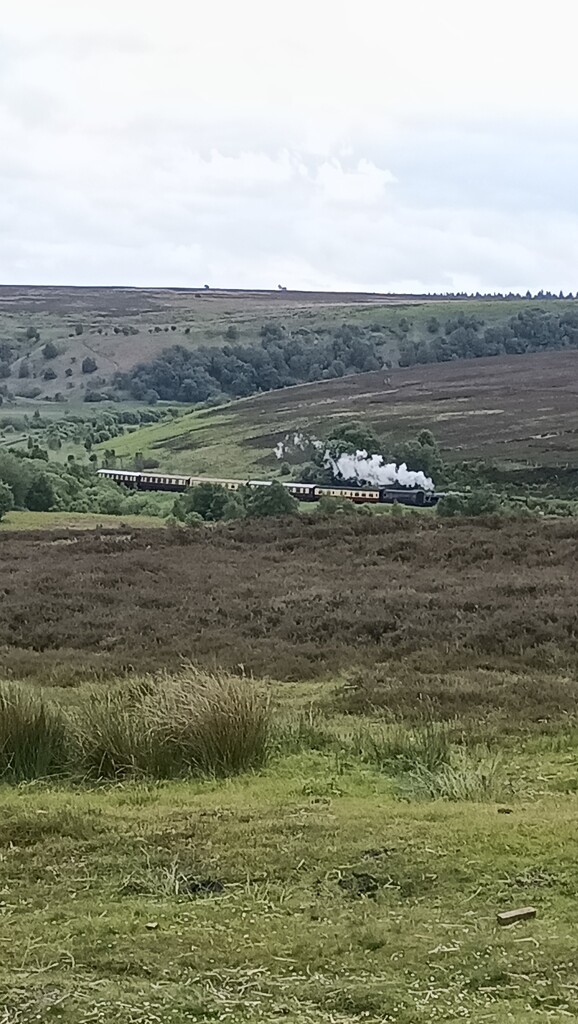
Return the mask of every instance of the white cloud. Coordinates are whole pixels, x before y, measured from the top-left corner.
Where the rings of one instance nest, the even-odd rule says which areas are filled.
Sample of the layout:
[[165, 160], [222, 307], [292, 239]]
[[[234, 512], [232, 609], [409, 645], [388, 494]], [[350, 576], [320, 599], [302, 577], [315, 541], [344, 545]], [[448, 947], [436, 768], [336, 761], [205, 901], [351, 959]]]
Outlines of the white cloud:
[[423, 0], [294, 1], [284, 6], [265, 0], [164, 1], [163, 6], [127, 0], [86, 5], [64, 0], [23, 0], [3, 13], [0, 41], [0, 280], [5, 282], [92, 283], [254, 286], [394, 288], [577, 288], [578, 222], [574, 39], [578, 15], [572, 0], [552, 0], [544, 17], [534, 18], [523, 1]]

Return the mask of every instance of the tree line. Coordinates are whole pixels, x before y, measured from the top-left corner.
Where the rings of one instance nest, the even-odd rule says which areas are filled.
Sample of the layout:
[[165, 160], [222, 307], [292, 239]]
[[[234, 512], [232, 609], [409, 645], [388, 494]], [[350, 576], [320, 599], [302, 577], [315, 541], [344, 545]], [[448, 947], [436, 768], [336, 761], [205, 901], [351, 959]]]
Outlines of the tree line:
[[289, 335], [277, 324], [264, 324], [258, 344], [227, 343], [213, 347], [205, 346], [192, 350], [176, 345], [165, 350], [150, 363], [141, 363], [127, 373], [117, 375], [115, 384], [139, 401], [165, 400], [192, 403], [248, 396], [261, 391], [276, 389], [310, 381], [338, 378], [350, 373], [379, 370], [384, 362], [379, 348], [384, 338], [372, 336], [371, 330], [345, 324], [335, 329], [329, 337], [315, 335], [303, 328]]
[[443, 328], [434, 317], [428, 322], [428, 331], [431, 336], [413, 340], [406, 337], [400, 344], [399, 357], [400, 366], [449, 361], [457, 359], [516, 354], [578, 347], [578, 310], [570, 309], [560, 312], [553, 312], [537, 309], [529, 309], [520, 312], [503, 323], [485, 327], [483, 320], [473, 315], [462, 314], [448, 320]]

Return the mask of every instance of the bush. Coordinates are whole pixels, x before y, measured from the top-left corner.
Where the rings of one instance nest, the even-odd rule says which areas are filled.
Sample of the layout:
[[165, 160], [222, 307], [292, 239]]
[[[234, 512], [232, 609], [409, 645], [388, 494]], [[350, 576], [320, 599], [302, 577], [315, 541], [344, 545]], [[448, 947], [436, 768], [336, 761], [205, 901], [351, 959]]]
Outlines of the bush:
[[11, 511], [14, 506], [14, 497], [11, 488], [0, 480], [0, 522], [8, 512]]
[[203, 520], [215, 522], [223, 519], [232, 497], [228, 491], [221, 485], [208, 482], [193, 487], [184, 495], [175, 501], [173, 513], [178, 519], [185, 520], [189, 513], [197, 513]]
[[354, 502], [328, 495], [326, 495], [319, 499], [317, 506], [319, 514], [323, 515], [332, 516], [337, 514], [344, 515], [350, 515], [355, 513], [356, 509]]
[[50, 706], [37, 694], [19, 687], [5, 685], [0, 688], [0, 777], [15, 782], [40, 778], [64, 772], [71, 764], [70, 730], [63, 714]]
[[443, 517], [454, 517], [459, 515], [476, 517], [477, 516], [492, 515], [500, 511], [500, 501], [497, 495], [486, 488], [480, 488], [465, 494], [450, 493], [441, 499], [436, 508], [436, 512]]
[[41, 474], [34, 479], [30, 485], [26, 494], [25, 500], [25, 504], [28, 509], [34, 511], [48, 511], [53, 508], [55, 501], [55, 494], [53, 485], [49, 478], [45, 475]]
[[245, 504], [247, 515], [254, 517], [279, 516], [292, 515], [296, 514], [298, 509], [298, 503], [284, 486], [277, 481], [273, 481], [270, 485], [251, 489], [246, 499]]
[[96, 361], [92, 357], [88, 356], [83, 359], [81, 366], [82, 372], [86, 374], [90, 374], [96, 371], [98, 367]]
[[58, 355], [58, 350], [56, 346], [53, 342], [49, 341], [43, 346], [42, 352], [43, 356], [46, 360], [50, 360], [56, 358]]
[[75, 333], [78, 337], [79, 336], [83, 334], [84, 328], [82, 323], [77, 323], [75, 326]]
[[15, 389], [15, 393], [18, 397], [22, 397], [32, 399], [39, 397], [42, 393], [42, 388], [35, 385], [25, 386]]
[[436, 514], [445, 518], [452, 518], [463, 513], [463, 500], [461, 495], [448, 493], [439, 501], [436, 507]]

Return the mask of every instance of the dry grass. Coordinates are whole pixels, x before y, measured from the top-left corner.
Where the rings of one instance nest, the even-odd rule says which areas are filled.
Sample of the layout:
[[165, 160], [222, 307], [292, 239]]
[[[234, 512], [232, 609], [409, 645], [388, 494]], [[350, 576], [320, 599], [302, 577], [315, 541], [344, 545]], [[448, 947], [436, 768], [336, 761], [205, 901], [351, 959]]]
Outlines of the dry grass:
[[70, 777], [98, 779], [137, 776], [161, 779], [183, 776], [226, 777], [263, 766], [271, 749], [271, 719], [267, 703], [247, 681], [224, 675], [209, 675], [190, 670], [176, 677], [141, 678], [120, 689], [103, 690], [81, 700], [78, 706], [65, 707], [47, 699], [37, 690], [13, 684], [0, 687], [0, 778], [12, 782], [43, 778], [57, 774]]
[[225, 776], [260, 767], [266, 760], [270, 746], [271, 721], [268, 706], [248, 682], [222, 673], [209, 675], [191, 669], [175, 677], [146, 678], [133, 681], [127, 687], [94, 695], [82, 708], [78, 722], [82, 764], [90, 774], [97, 777], [118, 778], [125, 775], [142, 775], [157, 778], [169, 778], [181, 775]]

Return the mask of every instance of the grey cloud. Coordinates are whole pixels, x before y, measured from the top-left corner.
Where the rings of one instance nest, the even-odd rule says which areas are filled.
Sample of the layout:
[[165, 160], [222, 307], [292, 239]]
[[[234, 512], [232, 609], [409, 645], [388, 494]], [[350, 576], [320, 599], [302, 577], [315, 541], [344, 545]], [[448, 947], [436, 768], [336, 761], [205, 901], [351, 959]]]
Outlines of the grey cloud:
[[[60, 36], [40, 29], [31, 39], [16, 35], [0, 40], [0, 280], [46, 283], [197, 284], [202, 281], [231, 286], [277, 286], [378, 289], [577, 288], [574, 268], [578, 260], [578, 135], [573, 117], [516, 116], [460, 116], [450, 109], [418, 115], [354, 89], [356, 65], [332, 98], [336, 54], [304, 69], [304, 86], [298, 76], [299, 53], [294, 39], [287, 43], [290, 59], [277, 74], [277, 51], [254, 38], [247, 52], [259, 67], [243, 91], [243, 62], [229, 40], [223, 52], [205, 34], [188, 53], [166, 37], [157, 49], [153, 32], [123, 27], [78, 31]], [[203, 46], [213, 47], [215, 60], [197, 67], [193, 59]], [[295, 62], [295, 79], [289, 82], [281, 76]], [[366, 82], [380, 84], [377, 64]], [[306, 92], [318, 82], [318, 95]]]

